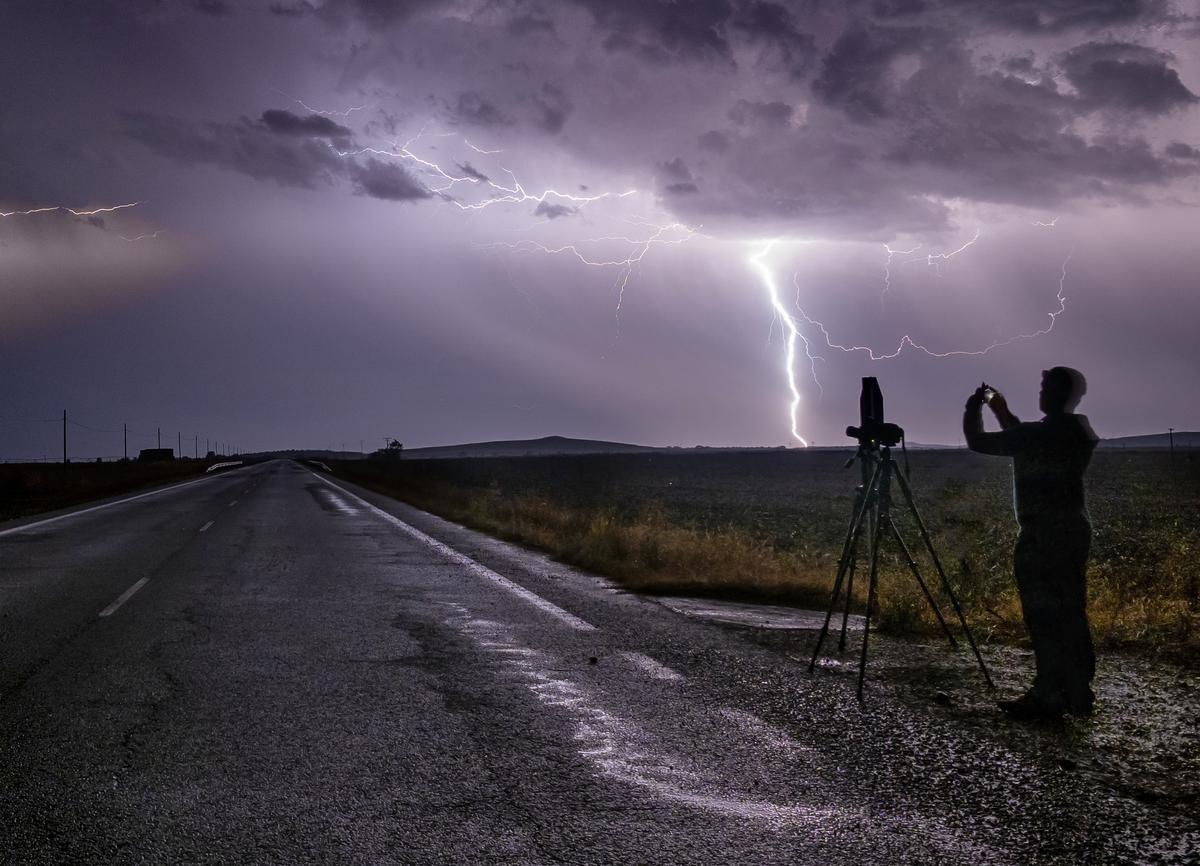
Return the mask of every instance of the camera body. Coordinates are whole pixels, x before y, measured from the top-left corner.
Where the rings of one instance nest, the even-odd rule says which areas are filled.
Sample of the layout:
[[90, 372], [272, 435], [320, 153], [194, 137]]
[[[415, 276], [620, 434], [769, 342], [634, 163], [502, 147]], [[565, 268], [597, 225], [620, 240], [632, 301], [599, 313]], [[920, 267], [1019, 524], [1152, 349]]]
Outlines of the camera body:
[[847, 436], [857, 440], [862, 448], [892, 447], [899, 445], [904, 436], [904, 431], [899, 425], [885, 421], [882, 393], [876, 377], [863, 377], [860, 399], [860, 425], [846, 427]]

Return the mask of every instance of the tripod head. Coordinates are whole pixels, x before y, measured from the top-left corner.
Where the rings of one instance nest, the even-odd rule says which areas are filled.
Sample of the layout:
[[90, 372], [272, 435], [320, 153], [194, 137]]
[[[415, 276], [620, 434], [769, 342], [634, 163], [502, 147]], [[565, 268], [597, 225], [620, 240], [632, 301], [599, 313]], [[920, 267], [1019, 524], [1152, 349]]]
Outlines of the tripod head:
[[846, 436], [858, 440], [860, 448], [875, 450], [880, 447], [893, 447], [899, 444], [904, 437], [904, 431], [899, 425], [885, 421], [882, 393], [876, 377], [863, 377], [860, 399], [860, 425], [846, 427]]

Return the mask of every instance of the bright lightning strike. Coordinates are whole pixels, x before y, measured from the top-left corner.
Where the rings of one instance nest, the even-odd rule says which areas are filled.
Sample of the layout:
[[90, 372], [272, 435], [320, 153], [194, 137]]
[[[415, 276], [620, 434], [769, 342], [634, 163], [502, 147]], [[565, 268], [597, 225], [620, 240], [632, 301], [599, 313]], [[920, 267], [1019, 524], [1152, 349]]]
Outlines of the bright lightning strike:
[[766, 241], [759, 252], [749, 257], [749, 262], [758, 274], [766, 290], [776, 316], [780, 321], [785, 331], [785, 375], [791, 396], [788, 411], [792, 436], [804, 447], [808, 447], [808, 442], [799, 432], [799, 409], [802, 397], [797, 383], [795, 369], [797, 342], [802, 342], [812, 367], [814, 381], [820, 386], [816, 376], [815, 363], [807, 337], [800, 330], [795, 319], [782, 301], [774, 274], [763, 260], [779, 240]]

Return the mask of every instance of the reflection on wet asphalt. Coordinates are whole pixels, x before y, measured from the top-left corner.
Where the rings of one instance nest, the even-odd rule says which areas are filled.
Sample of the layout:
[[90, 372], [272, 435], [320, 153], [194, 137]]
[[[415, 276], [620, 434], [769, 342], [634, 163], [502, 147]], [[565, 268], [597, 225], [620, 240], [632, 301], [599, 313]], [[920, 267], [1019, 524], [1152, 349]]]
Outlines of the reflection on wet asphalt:
[[[816, 621], [810, 612], [630, 595], [604, 581], [345, 484], [334, 487], [297, 465], [281, 461], [161, 498], [56, 524], [56, 530], [5, 536], [0, 584], [6, 627], [0, 631], [0, 815], [9, 862], [546, 863], [1067, 863], [1194, 862], [1199, 850], [1196, 674], [1131, 658], [1102, 658], [1097, 717], [1053, 726], [1015, 725], [1000, 717], [968, 654], [881, 638], [873, 645], [867, 701], [854, 700], [857, 655], [830, 656], [813, 675], [805, 671]], [[1027, 652], [987, 646], [986, 655], [1003, 690], [1017, 690], [1029, 673]], [[139, 580], [141, 589], [108, 617], [97, 614]]]

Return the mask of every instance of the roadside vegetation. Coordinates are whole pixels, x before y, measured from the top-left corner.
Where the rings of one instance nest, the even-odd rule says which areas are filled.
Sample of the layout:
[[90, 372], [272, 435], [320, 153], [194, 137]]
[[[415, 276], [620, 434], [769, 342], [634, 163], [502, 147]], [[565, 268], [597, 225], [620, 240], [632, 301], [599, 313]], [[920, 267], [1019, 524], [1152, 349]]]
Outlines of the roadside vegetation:
[[[657, 593], [729, 596], [823, 607], [827, 602], [858, 479], [858, 469], [842, 469], [848, 451], [709, 453], [335, 462], [335, 473], [473, 528], [546, 551], [563, 561], [612, 577], [632, 589]], [[1089, 578], [1089, 611], [1100, 645], [1197, 659], [1200, 651], [1200, 453], [1178, 452], [1173, 462], [1161, 451], [1106, 451], [1097, 452], [1088, 481], [1094, 537]], [[1011, 471], [1007, 462], [955, 450], [910, 453], [914, 492], [948, 574], [974, 628], [992, 640], [1017, 640], [1025, 635], [1011, 571], [1016, 532], [1011, 503]], [[885, 544], [878, 615], [881, 628], [902, 633], [925, 633], [936, 627], [917, 586], [892, 547]], [[905, 508], [893, 509], [914, 550], [920, 544]], [[921, 560], [928, 577], [937, 580], [932, 565]]]
[[212, 461], [181, 459], [167, 462], [140, 463], [136, 461], [100, 463], [42, 463], [0, 464], [0, 521], [46, 512], [192, 476], [203, 474]]

